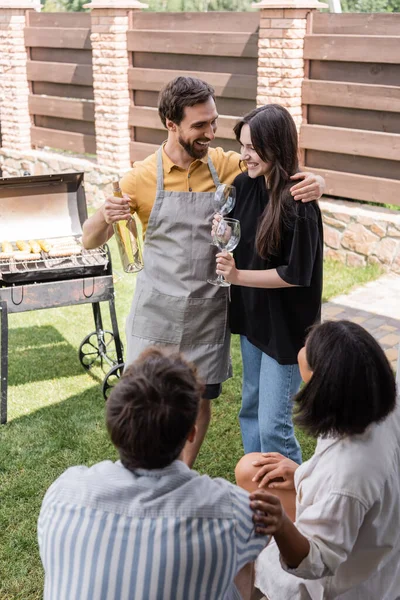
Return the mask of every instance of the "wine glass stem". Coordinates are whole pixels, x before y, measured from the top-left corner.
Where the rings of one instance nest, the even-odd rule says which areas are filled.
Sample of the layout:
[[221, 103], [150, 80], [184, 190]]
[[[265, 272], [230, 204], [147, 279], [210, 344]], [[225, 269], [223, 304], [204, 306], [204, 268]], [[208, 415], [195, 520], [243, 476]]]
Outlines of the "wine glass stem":
[[223, 275], [219, 274], [217, 277], [217, 281], [220, 283], [224, 283], [225, 281]]

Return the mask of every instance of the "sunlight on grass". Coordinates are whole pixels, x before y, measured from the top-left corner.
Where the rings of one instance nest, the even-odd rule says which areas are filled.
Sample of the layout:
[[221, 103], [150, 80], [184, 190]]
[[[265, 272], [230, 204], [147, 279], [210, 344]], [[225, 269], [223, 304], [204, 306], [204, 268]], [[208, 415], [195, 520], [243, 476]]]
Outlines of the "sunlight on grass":
[[[23, 313], [9, 316], [9, 424], [0, 428], [0, 600], [39, 600], [42, 596], [42, 570], [36, 542], [36, 523], [42, 498], [50, 483], [68, 467], [75, 464], [91, 464], [107, 459], [116, 460], [116, 453], [108, 439], [104, 425], [104, 402], [101, 392], [101, 385], [104, 375], [99, 368], [87, 373], [78, 362], [78, 348], [85, 336], [95, 329], [90, 304], [49, 310]], [[238, 340], [235, 335], [232, 346], [234, 377], [224, 385], [223, 395], [213, 403], [213, 420], [196, 467], [200, 472], [233, 480], [234, 465], [243, 453], [237, 416], [241, 399], [241, 364]], [[377, 277], [380, 272], [374, 267], [363, 269], [350, 269], [328, 261], [325, 272], [324, 298], [328, 298], [348, 290], [354, 285], [361, 284]], [[134, 288], [134, 277], [123, 274], [112, 242], [116, 280], [116, 304], [121, 336], [124, 341], [124, 323], [129, 310]], [[314, 441], [299, 433], [304, 459], [309, 458], [314, 448]], [[107, 306], [104, 302], [102, 309], [105, 329], [111, 329]]]

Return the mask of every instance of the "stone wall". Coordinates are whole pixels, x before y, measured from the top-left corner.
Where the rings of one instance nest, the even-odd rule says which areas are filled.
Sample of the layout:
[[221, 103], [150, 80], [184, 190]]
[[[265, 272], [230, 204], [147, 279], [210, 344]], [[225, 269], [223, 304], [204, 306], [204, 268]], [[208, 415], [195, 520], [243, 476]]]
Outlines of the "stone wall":
[[369, 264], [379, 264], [386, 269], [400, 274], [400, 211], [390, 210], [385, 208], [359, 204], [359, 203], [326, 199], [319, 202], [323, 216], [324, 228], [325, 256], [341, 262], [350, 266], [363, 266]]

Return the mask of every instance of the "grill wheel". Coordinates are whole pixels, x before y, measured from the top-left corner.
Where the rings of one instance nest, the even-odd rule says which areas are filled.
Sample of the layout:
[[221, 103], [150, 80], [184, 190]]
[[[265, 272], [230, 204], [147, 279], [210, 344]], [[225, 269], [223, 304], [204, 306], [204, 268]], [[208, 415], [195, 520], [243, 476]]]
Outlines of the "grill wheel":
[[88, 334], [83, 340], [79, 348], [79, 359], [83, 367], [87, 370], [89, 370], [99, 362], [102, 369], [104, 370], [104, 363], [107, 363], [108, 367], [117, 365], [118, 361], [116, 355], [113, 332], [108, 330], [99, 330]]
[[107, 400], [112, 389], [117, 383], [123, 373], [124, 367], [124, 363], [113, 366], [107, 374], [103, 382], [102, 390], [104, 399]]

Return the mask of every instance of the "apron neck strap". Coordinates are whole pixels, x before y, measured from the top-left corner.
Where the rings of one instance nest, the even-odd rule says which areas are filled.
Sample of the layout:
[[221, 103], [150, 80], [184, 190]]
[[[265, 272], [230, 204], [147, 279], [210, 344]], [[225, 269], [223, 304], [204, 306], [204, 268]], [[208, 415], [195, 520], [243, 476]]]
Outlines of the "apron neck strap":
[[164, 190], [164, 176], [163, 169], [162, 150], [163, 146], [161, 145], [157, 152], [157, 192], [160, 191]]
[[[163, 146], [160, 146], [157, 152], [157, 192], [164, 190], [164, 179], [163, 164], [163, 160], [162, 156]], [[208, 165], [214, 184], [216, 188], [220, 185], [220, 181], [217, 172], [209, 155], [208, 157]]]
[[218, 188], [219, 185], [221, 185], [218, 175], [211, 159], [209, 155], [208, 156], [208, 166], [212, 176], [215, 187]]

